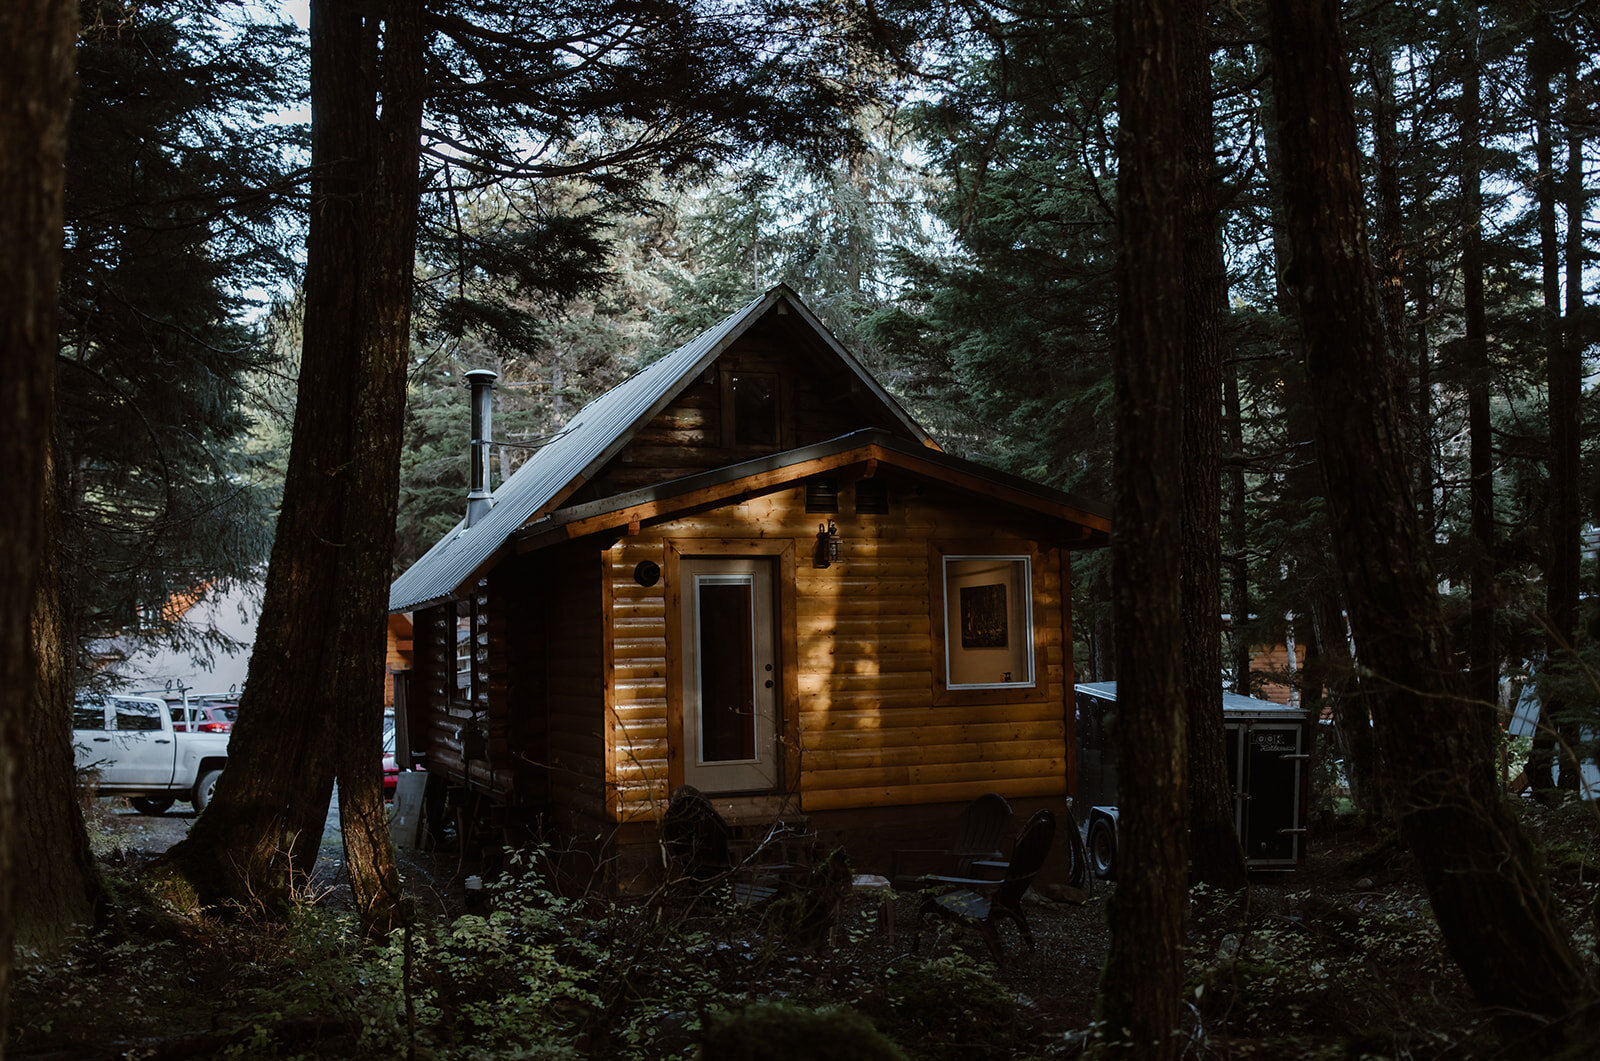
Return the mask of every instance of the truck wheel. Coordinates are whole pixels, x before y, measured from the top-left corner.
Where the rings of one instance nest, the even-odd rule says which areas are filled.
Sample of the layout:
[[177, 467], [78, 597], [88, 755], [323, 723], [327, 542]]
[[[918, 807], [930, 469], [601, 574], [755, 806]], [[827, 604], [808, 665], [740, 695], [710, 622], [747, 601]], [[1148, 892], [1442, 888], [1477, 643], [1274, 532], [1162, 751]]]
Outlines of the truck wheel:
[[143, 815], [160, 816], [174, 804], [174, 799], [170, 797], [131, 797], [129, 802], [135, 811]]
[[196, 813], [203, 812], [211, 801], [216, 783], [221, 774], [221, 770], [211, 770], [201, 776], [196, 786], [192, 801]]
[[1097, 817], [1091, 823], [1088, 831], [1087, 848], [1090, 867], [1094, 874], [1104, 880], [1115, 880], [1116, 836], [1115, 825], [1109, 818]]

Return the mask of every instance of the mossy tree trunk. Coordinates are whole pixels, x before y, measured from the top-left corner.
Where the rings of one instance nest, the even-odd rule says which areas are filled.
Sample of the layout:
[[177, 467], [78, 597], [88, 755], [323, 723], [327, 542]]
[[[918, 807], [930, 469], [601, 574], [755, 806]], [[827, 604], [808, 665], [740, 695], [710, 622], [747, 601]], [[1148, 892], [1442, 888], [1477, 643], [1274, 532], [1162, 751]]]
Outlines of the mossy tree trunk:
[[17, 898], [29, 898], [16, 867], [29, 839], [21, 813], [25, 754], [36, 738], [34, 643], [29, 631], [39, 567], [46, 543], [44, 499], [49, 472], [46, 460], [52, 421], [57, 295], [63, 234], [63, 185], [77, 8], [76, 0], [10, 0], [0, 8], [0, 247], [0, 395], [0, 529], [0, 687], [0, 1030], [10, 1026], [7, 1019]]
[[369, 932], [384, 933], [398, 921], [400, 897], [379, 778], [386, 614], [395, 522], [415, 242], [423, 68], [420, 0], [391, 0], [373, 9], [313, 0], [311, 11], [313, 183], [305, 285], [304, 348], [288, 474], [250, 674], [232, 741], [232, 757], [211, 806], [172, 857], [208, 903], [272, 904], [288, 897], [296, 877], [314, 865], [334, 776], [339, 778], [346, 861], [358, 909]]
[[1315, 406], [1318, 450], [1326, 486], [1335, 557], [1344, 576], [1350, 621], [1359, 654], [1373, 678], [1366, 683], [1386, 796], [1393, 805], [1404, 838], [1418, 859], [1442, 935], [1480, 1001], [1519, 1014], [1560, 1020], [1592, 1001], [1590, 987], [1571, 949], [1528, 841], [1502, 801], [1495, 770], [1491, 706], [1467, 695], [1446, 645], [1439, 599], [1418, 525], [1379, 297], [1367, 249], [1355, 125], [1336, 0], [1274, 0], [1268, 5], [1284, 166], [1284, 197], [1292, 256], [1287, 277], [1295, 293]]
[[1123, 786], [1120, 801], [1119, 885], [1110, 906], [1111, 943], [1101, 983], [1101, 1014], [1107, 1026], [1108, 1050], [1142, 1058], [1175, 1058], [1183, 923], [1187, 888], [1186, 717], [1181, 661], [1172, 646], [1181, 644], [1179, 551], [1182, 425], [1183, 297], [1180, 184], [1182, 144], [1179, 98], [1179, 4], [1162, 0], [1123, 0], [1115, 9], [1118, 86], [1118, 225], [1114, 505], [1116, 527], [1111, 546], [1114, 618], [1119, 692], [1114, 733], [1121, 775], [1140, 782]]

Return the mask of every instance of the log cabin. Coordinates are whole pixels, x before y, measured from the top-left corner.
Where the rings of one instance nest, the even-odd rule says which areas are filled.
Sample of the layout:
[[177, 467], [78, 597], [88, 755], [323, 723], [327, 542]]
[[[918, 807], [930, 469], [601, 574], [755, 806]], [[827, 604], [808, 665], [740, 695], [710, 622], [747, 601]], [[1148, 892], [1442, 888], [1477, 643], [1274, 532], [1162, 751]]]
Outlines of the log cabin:
[[1011, 799], [1019, 822], [1036, 806], [1058, 807], [1073, 785], [1072, 553], [1106, 543], [1111, 524], [1105, 507], [944, 453], [787, 286], [778, 286], [591, 402], [492, 493], [487, 484], [492, 372], [468, 373], [475, 386], [467, 517], [392, 584], [391, 611], [413, 616], [413, 657], [406, 725], [432, 779], [524, 826], [585, 843], [605, 863], [610, 887], [637, 888], [659, 864], [656, 829], [670, 793], [686, 782], [702, 790], [736, 828], [803, 816], [811, 828], [843, 839], [858, 868], [873, 869], [922, 827], [946, 835], [961, 804], [990, 790]]

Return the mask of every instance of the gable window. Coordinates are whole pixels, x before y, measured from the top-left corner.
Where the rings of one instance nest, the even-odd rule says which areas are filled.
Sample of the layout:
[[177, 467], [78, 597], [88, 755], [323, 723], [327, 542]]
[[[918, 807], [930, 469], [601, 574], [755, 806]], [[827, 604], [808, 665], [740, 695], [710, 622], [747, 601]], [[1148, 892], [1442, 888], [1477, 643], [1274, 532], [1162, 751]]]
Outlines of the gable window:
[[732, 410], [732, 436], [735, 446], [755, 446], [776, 447], [779, 443], [779, 382], [776, 374], [738, 372], [729, 374], [730, 403]]
[[1035, 683], [1035, 652], [1032, 613], [1032, 584], [1031, 557], [1024, 555], [947, 555], [943, 556], [944, 646], [947, 690], [1032, 687]]

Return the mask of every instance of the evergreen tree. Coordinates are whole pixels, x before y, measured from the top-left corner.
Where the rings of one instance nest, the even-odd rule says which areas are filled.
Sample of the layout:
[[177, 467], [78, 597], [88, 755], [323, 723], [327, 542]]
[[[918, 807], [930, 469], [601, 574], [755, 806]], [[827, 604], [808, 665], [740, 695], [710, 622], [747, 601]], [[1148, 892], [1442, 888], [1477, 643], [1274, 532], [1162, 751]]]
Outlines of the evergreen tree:
[[273, 276], [283, 263], [275, 244], [284, 215], [284, 179], [297, 134], [290, 125], [263, 130], [260, 117], [293, 99], [284, 33], [267, 27], [255, 34], [213, 18], [209, 5], [185, 0], [138, 4], [83, 2], [76, 54], [80, 93], [65, 153], [65, 241], [59, 289], [54, 430], [34, 441], [46, 451], [46, 550], [41, 559], [31, 621], [35, 670], [30, 748], [16, 775], [24, 802], [20, 816], [18, 937], [29, 947], [53, 948], [87, 917], [101, 896], [74, 791], [69, 705], [89, 670], [80, 650], [89, 638], [113, 633], [164, 640], [203, 655], [226, 639], [187, 626], [170, 602], [252, 575], [265, 551], [269, 494], [254, 478], [239, 445], [249, 423], [240, 411], [247, 375], [265, 360], [253, 333], [238, 323], [241, 289]]
[[40, 925], [14, 916], [14, 904], [26, 883], [21, 865], [48, 859], [80, 877], [85, 869], [60, 847], [29, 851], [22, 841], [37, 838], [33, 810], [23, 800], [22, 778], [39, 749], [59, 755], [64, 743], [36, 730], [35, 662], [29, 630], [39, 569], [49, 537], [44, 515], [49, 469], [42, 440], [51, 429], [56, 292], [60, 263], [63, 188], [71, 91], [76, 4], [71, 0], [26, 0], [0, 8], [0, 242], [6, 249], [0, 260], [0, 477], [6, 503], [0, 515], [0, 563], [7, 573], [0, 588], [0, 1028], [7, 1028], [14, 942], [52, 952], [62, 945], [75, 920], [87, 914], [89, 887], [67, 895], [49, 923]]
[[1318, 452], [1329, 488], [1333, 540], [1343, 571], [1357, 648], [1377, 678], [1372, 696], [1380, 753], [1403, 833], [1419, 862], [1442, 933], [1480, 1000], [1519, 1013], [1564, 1020], [1592, 1001], [1592, 992], [1551, 910], [1546, 881], [1535, 875], [1528, 842], [1503, 805], [1492, 773], [1491, 706], [1472, 701], [1444, 652], [1437, 592], [1418, 530], [1409, 471], [1404, 464], [1394, 371], [1385, 347], [1380, 302], [1366, 247], [1354, 117], [1335, 2], [1306, 5], [1277, 0], [1269, 6], [1284, 160], [1284, 199], [1293, 255], [1290, 271], [1315, 398]]
[[870, 320], [868, 334], [896, 365], [895, 378], [916, 409], [952, 447], [1022, 474], [1092, 496], [1109, 496], [1113, 237], [1111, 179], [1109, 27], [1099, 13], [1028, 3], [960, 39], [936, 71], [945, 89], [936, 98], [911, 108], [908, 117], [942, 184], [931, 205], [955, 246], [902, 249], [897, 302]]
[[63, 262], [57, 432], [66, 615], [81, 637], [154, 637], [202, 655], [230, 646], [213, 631], [190, 627], [169, 599], [222, 590], [257, 576], [270, 536], [271, 491], [245, 447], [254, 425], [246, 408], [253, 375], [273, 365], [260, 327], [245, 323], [249, 289], [275, 285], [291, 268], [284, 243], [295, 228], [289, 206], [300, 132], [264, 119], [295, 101], [297, 56], [287, 27], [233, 25], [210, 16], [210, 5], [191, 0], [126, 5], [117, 0], [85, 2], [78, 56], [79, 99], [69, 145], [66, 205], [67, 246]]

